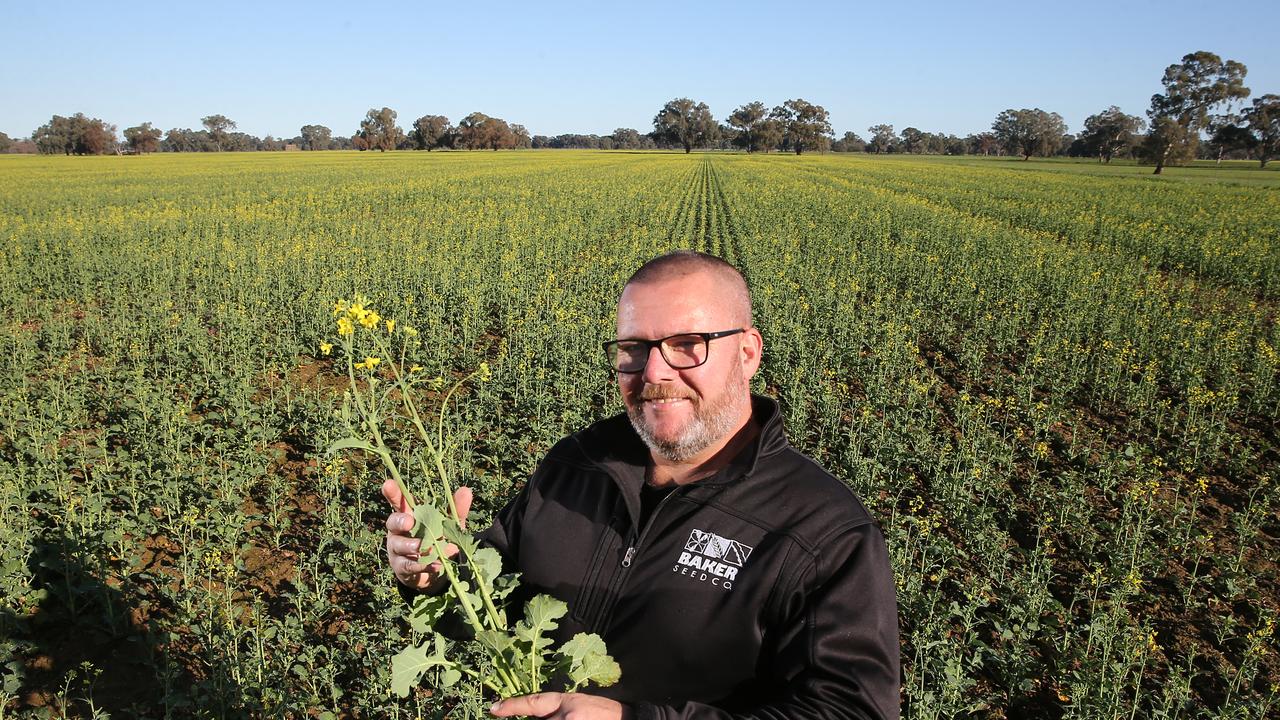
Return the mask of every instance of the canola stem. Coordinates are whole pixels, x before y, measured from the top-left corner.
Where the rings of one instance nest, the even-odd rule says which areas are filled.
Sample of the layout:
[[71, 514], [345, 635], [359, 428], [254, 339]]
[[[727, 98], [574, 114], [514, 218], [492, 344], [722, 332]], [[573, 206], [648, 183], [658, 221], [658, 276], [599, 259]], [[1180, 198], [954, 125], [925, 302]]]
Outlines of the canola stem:
[[[433, 539], [432, 545], [453, 591], [454, 595], [462, 606], [469, 622], [477, 633], [486, 629], [461, 586], [461, 582], [453, 568], [453, 562], [446, 558], [444, 546], [440, 539]], [[497, 663], [495, 657], [495, 668], [509, 689], [515, 692], [519, 685], [507, 671]]]

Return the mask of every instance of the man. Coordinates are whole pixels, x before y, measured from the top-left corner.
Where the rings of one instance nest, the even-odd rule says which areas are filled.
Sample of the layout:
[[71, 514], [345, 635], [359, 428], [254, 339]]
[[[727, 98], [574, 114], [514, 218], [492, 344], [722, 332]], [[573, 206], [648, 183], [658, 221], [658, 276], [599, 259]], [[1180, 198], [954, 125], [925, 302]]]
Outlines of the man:
[[[649, 261], [627, 282], [618, 304], [617, 340], [605, 344], [626, 411], [560, 441], [481, 538], [503, 554], [505, 569], [521, 571], [522, 593], [550, 593], [570, 605], [556, 642], [583, 631], [600, 633], [623, 670], [620, 683], [585, 694], [544, 693], [495, 703], [493, 715], [584, 719], [899, 718], [899, 651], [893, 579], [882, 534], [850, 490], [786, 443], [776, 402], [750, 393], [749, 382], [761, 365], [762, 337], [752, 322], [747, 284], [732, 266], [713, 256], [681, 250]], [[440, 585], [439, 563], [422, 562], [400, 494], [390, 480], [382, 490], [397, 511], [388, 517], [387, 555], [401, 584], [428, 592]], [[470, 508], [471, 492], [464, 487], [455, 496], [460, 515]]]

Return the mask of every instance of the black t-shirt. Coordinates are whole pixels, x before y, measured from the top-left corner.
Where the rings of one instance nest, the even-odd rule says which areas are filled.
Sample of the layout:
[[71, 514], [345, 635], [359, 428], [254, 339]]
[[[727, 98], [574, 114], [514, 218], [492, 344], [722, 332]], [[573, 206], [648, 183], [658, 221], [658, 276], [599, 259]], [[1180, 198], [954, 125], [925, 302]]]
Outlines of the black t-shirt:
[[677, 486], [673, 483], [662, 487], [657, 487], [645, 482], [641, 487], [640, 499], [641, 503], [641, 508], [639, 528], [643, 531], [656, 508]]

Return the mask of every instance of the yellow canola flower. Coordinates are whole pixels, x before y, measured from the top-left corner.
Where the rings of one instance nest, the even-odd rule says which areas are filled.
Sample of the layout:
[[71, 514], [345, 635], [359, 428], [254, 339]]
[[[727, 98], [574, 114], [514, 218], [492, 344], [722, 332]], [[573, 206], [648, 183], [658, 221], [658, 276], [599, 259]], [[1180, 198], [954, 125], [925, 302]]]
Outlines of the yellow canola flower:
[[358, 319], [361, 325], [368, 329], [372, 329], [381, 323], [381, 318], [375, 311], [367, 311]]
[[337, 320], [338, 334], [344, 336], [351, 336], [354, 332], [354, 327], [351, 321], [348, 317], [341, 317]]
[[321, 342], [319, 348], [322, 355], [329, 356], [333, 348], [333, 344], [326, 342]]
[[387, 319], [385, 323], [388, 334], [393, 333], [397, 322], [393, 319]]
[[348, 302], [344, 300], [340, 300], [335, 303], [333, 310], [333, 315], [336, 316], [345, 313], [348, 309]]
[[410, 367], [409, 372], [412, 373], [416, 373], [422, 371], [424, 367], [415, 364]]

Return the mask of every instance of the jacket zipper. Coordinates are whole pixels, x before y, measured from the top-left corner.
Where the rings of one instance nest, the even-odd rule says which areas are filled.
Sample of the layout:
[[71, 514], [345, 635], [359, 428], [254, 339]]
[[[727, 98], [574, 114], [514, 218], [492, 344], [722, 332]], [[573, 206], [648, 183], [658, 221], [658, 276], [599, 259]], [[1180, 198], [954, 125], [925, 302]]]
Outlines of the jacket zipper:
[[621, 565], [624, 569], [630, 567], [636, 551], [639, 546], [650, 530], [653, 526], [661, 511], [667, 502], [680, 491], [681, 487], [677, 486], [663, 498], [655, 508], [644, 528], [643, 527], [638, 537], [633, 536], [626, 551]]

